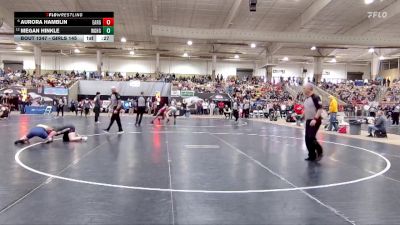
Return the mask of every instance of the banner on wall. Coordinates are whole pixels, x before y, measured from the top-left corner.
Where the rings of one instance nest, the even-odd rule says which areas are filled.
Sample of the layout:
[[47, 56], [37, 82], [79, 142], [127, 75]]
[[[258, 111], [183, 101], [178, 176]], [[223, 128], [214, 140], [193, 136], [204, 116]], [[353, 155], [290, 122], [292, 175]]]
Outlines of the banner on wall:
[[131, 81], [130, 81], [129, 85], [132, 87], [140, 87], [141, 84], [139, 80], [133, 80]]
[[272, 72], [274, 74], [285, 74], [285, 70], [283, 69], [273, 69]]
[[68, 94], [68, 89], [66, 88], [60, 88], [54, 87], [56, 88], [49, 87], [45, 87], [44, 90], [44, 94], [47, 95], [58, 95], [67, 96]]
[[179, 90], [171, 90], [171, 96], [173, 97], [177, 97], [181, 96], [181, 91]]
[[194, 91], [181, 91], [180, 96], [183, 97], [193, 97], [194, 95]]

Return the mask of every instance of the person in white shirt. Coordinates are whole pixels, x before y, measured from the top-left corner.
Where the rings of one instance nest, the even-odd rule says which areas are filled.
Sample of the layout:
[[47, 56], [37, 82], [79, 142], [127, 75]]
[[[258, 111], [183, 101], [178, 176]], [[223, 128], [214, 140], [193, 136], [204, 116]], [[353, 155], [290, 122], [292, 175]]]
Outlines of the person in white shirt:
[[250, 113], [250, 101], [246, 99], [244, 102], [243, 107], [243, 111], [245, 119], [246, 118], [248, 118]]
[[235, 118], [235, 122], [237, 122], [239, 118], [239, 108], [238, 99], [236, 98], [233, 103], [232, 109], [233, 111], [233, 115]]
[[210, 115], [213, 116], [214, 114], [214, 112], [216, 105], [213, 100], [212, 102], [211, 100], [210, 107]]
[[286, 117], [286, 105], [284, 102], [282, 105], [281, 103], [280, 110], [280, 117], [283, 118], [284, 114]]
[[206, 115], [208, 114], [208, 109], [209, 105], [207, 101], [203, 101], [202, 105], [203, 109], [203, 114]]
[[151, 107], [151, 101], [152, 101], [151, 97], [148, 97], [146, 100], [146, 109], [148, 110], [148, 114], [151, 115], [151, 110], [152, 112]]

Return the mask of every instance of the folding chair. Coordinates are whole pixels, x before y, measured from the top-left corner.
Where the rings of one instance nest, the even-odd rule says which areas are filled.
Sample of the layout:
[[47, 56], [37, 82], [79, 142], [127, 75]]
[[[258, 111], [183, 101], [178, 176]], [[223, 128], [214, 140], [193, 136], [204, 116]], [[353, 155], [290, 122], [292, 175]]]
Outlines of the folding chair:
[[50, 115], [52, 111], [52, 106], [47, 106], [44, 112], [45, 115]]

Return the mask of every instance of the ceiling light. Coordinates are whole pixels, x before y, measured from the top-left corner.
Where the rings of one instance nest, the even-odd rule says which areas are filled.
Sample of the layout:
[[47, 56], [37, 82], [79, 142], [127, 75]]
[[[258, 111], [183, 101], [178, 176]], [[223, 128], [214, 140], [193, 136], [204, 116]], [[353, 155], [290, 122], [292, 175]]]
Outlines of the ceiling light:
[[374, 2], [374, 0], [364, 0], [364, 2], [366, 5], [370, 4]]
[[384, 56], [381, 55], [379, 58], [379, 60], [384, 60], [385, 59]]
[[74, 49], [75, 54], [76, 53], [80, 53], [80, 50], [78, 49]]
[[20, 46], [17, 46], [16, 49], [18, 51], [22, 51], [24, 49]]
[[188, 57], [188, 53], [186, 51], [183, 55], [183, 57]]
[[317, 49], [316, 46], [312, 46], [310, 49], [313, 51]]
[[193, 43], [191, 40], [188, 40], [187, 43], [187, 45], [191, 46]]
[[125, 43], [126, 41], [127, 43], [127, 39], [124, 37], [122, 37], [121, 40], [121, 42]]
[[256, 44], [255, 43], [251, 43], [250, 47], [252, 48], [256, 48]]
[[235, 54], [234, 57], [235, 59], [239, 59], [240, 58], [238, 54]]
[[285, 57], [281, 60], [286, 61], [290, 60], [289, 59], [288, 57]]
[[130, 55], [134, 55], [135, 53], [132, 49], [129, 53]]
[[328, 62], [335, 63], [337, 62], [336, 59], [336, 58], [333, 58]]
[[374, 53], [374, 48], [369, 48], [368, 52], [370, 53]]

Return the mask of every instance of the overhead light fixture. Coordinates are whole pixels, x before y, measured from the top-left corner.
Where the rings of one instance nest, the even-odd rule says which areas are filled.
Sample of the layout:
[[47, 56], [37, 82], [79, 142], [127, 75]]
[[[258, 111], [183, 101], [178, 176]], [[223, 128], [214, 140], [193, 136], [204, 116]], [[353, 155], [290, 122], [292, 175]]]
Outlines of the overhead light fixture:
[[289, 59], [289, 58], [285, 56], [282, 60], [284, 61], [288, 61]]
[[20, 46], [17, 46], [16, 49], [18, 51], [22, 51], [24, 49]]
[[374, 2], [374, 0], [364, 0], [364, 2], [367, 6], [368, 5]]
[[193, 43], [191, 40], [188, 40], [187, 43], [187, 45], [191, 46]]
[[374, 48], [369, 48], [368, 52], [370, 53], [374, 53], [375, 49], [374, 51]]
[[338, 62], [337, 61], [336, 58], [332, 58], [329, 62], [334, 63]]
[[381, 55], [379, 58], [379, 60], [384, 60], [385, 59], [384, 56]]
[[234, 57], [235, 59], [239, 59], [241, 57], [237, 54], [235, 54]]
[[251, 43], [250, 47], [252, 48], [256, 48], [256, 44], [255, 43]]
[[125, 43], [126, 41], [127, 43], [127, 39], [124, 37], [122, 37], [121, 40], [121, 42]]
[[74, 48], [74, 53], [80, 53], [80, 50], [76, 48], [75, 50]]
[[188, 53], [186, 51], [183, 55], [183, 57], [188, 57]]
[[313, 51], [315, 51], [317, 49], [316, 46], [312, 46], [310, 49]]
[[135, 53], [132, 49], [129, 53], [130, 55], [134, 55]]

